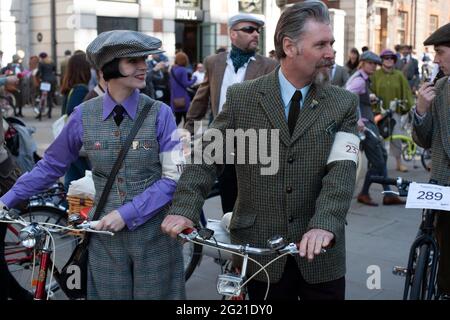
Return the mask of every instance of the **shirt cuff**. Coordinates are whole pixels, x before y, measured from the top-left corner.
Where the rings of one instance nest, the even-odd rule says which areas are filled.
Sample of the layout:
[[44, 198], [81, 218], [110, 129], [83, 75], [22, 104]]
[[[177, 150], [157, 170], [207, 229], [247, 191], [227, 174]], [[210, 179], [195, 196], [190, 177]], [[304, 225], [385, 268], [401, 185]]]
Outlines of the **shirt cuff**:
[[427, 114], [428, 113], [422, 114], [424, 115], [419, 115], [419, 113], [418, 113], [416, 108], [414, 108], [414, 120], [417, 125], [421, 125], [422, 124], [424, 119], [426, 118]]
[[118, 209], [118, 211], [122, 218], [126, 224], [129, 230], [133, 230], [137, 228], [141, 223], [142, 225], [141, 218], [138, 213], [138, 212], [134, 206], [132, 201], [130, 201]]
[[10, 190], [0, 198], [0, 199], [8, 209], [12, 208], [20, 202], [21, 201], [15, 201], [13, 200], [18, 198], [17, 197], [13, 190]]

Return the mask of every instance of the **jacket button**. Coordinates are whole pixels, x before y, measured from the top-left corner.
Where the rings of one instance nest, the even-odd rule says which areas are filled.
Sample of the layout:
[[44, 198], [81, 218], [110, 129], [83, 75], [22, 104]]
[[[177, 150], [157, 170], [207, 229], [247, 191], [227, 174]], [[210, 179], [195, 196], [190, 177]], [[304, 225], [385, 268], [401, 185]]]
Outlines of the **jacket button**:
[[287, 162], [290, 164], [292, 164], [294, 162], [294, 158], [292, 156], [288, 158]]
[[122, 191], [120, 192], [119, 193], [121, 197], [125, 197], [126, 193]]
[[287, 187], [286, 190], [287, 193], [292, 193], [292, 187]]
[[288, 218], [288, 222], [291, 223], [292, 223], [294, 219], [292, 218], [294, 217], [290, 216]]
[[115, 132], [114, 130], [114, 135], [115, 137], [119, 137], [120, 135], [120, 131], [116, 130]]
[[118, 183], [123, 183], [124, 181], [124, 179], [119, 177], [117, 180]]

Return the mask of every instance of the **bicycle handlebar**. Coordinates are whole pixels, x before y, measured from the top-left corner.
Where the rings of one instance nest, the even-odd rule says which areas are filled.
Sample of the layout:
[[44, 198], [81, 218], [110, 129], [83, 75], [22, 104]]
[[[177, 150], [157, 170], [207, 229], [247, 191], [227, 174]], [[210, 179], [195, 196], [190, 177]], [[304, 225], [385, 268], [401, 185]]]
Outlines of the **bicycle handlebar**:
[[[222, 249], [232, 251], [236, 253], [247, 254], [259, 255], [260, 256], [277, 254], [281, 255], [287, 253], [292, 254], [298, 254], [299, 250], [296, 244], [292, 243], [286, 244], [281, 236], [276, 236], [268, 240], [268, 248], [264, 248], [252, 247], [248, 245], [242, 245], [230, 244], [219, 242], [214, 239], [205, 239], [198, 233], [196, 229], [188, 228], [178, 235], [181, 239], [206, 245], [214, 247], [218, 249]], [[324, 253], [327, 251], [323, 248], [320, 253]]]
[[79, 224], [72, 226], [64, 226], [42, 222], [30, 222], [23, 219], [19, 216], [15, 217], [11, 217], [9, 214], [9, 210], [0, 209], [0, 223], [20, 224], [25, 227], [33, 225], [38, 226], [48, 232], [55, 233], [66, 231], [81, 232], [89, 232], [94, 233], [105, 234], [113, 236], [115, 233], [108, 231], [94, 230], [99, 221], [85, 221]]
[[404, 180], [402, 177], [392, 178], [380, 176], [372, 176], [371, 179], [372, 182], [385, 185], [400, 186], [404, 185], [405, 186], [409, 185], [411, 182], [407, 180]]

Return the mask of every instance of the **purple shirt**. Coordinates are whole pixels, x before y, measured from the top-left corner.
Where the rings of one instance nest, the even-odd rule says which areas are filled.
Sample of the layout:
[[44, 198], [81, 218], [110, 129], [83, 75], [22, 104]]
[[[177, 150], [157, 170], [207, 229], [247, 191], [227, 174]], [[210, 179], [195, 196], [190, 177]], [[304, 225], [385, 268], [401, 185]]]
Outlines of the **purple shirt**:
[[366, 92], [366, 82], [369, 77], [361, 68], [357, 71], [362, 77], [356, 75], [352, 77], [350, 81], [346, 84], [346, 89], [349, 91], [358, 95], [365, 94]]
[[[58, 179], [65, 174], [71, 163], [76, 160], [83, 143], [82, 105], [75, 108], [63, 130], [45, 152], [43, 159], [39, 161], [32, 171], [26, 173], [19, 178], [13, 188], [6, 193], [0, 200], [8, 207], [13, 207], [21, 201], [26, 199], [35, 194], [46, 190]], [[142, 193], [134, 197], [132, 201], [123, 205], [117, 209], [131, 231], [146, 222], [171, 200], [176, 187], [177, 180], [172, 172], [171, 179], [165, 176], [166, 165], [162, 164], [163, 170], [162, 178], [151, 185]], [[157, 137], [160, 147], [160, 155], [176, 150], [179, 146], [178, 141], [172, 139], [172, 133], [177, 129], [171, 109], [167, 105], [163, 104], [160, 109], [156, 122], [157, 132]], [[125, 109], [125, 115], [135, 120], [140, 91], [135, 90], [130, 96], [121, 103]], [[116, 103], [107, 91], [103, 97], [103, 121], [112, 115]]]

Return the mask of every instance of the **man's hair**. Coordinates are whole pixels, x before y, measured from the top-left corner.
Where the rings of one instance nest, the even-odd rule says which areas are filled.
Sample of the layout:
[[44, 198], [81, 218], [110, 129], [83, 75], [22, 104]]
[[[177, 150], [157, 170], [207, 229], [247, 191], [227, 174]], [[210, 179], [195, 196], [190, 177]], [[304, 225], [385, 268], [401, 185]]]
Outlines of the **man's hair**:
[[275, 32], [274, 42], [277, 59], [282, 59], [286, 57], [286, 55], [283, 49], [283, 40], [287, 37], [297, 42], [305, 32], [305, 24], [310, 20], [327, 24], [330, 24], [330, 19], [328, 9], [324, 3], [320, 1], [305, 1], [307, 2], [297, 3], [290, 7], [289, 7], [283, 12], [278, 21]]
[[65, 50], [64, 55], [66, 56], [70, 56], [71, 55], [71, 51], [69, 50]]

